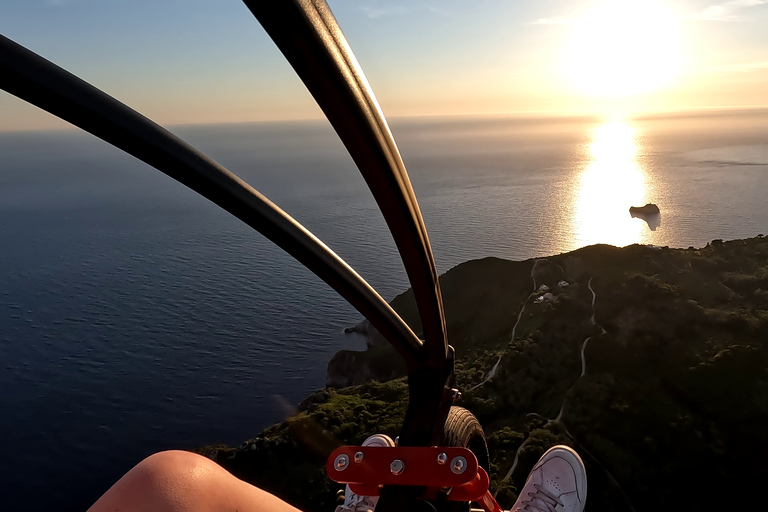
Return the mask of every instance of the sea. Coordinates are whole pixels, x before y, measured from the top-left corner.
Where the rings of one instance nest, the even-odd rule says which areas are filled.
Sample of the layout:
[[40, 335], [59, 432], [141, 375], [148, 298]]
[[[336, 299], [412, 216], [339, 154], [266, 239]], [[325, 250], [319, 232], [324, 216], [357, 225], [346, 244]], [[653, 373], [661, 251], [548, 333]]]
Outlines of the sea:
[[[327, 362], [338, 349], [364, 349], [363, 338], [342, 331], [363, 318], [320, 280], [243, 223], [166, 176], [88, 134], [75, 130], [0, 133], [0, 502], [6, 511], [85, 510], [125, 472], [154, 451], [191, 448], [219, 442], [237, 445], [292, 413], [300, 399], [324, 385]], [[518, 260], [552, 255], [596, 243], [699, 247], [714, 239], [750, 238], [768, 231], [768, 110], [711, 110], [626, 118], [511, 116], [402, 118], [390, 123], [418, 197], [440, 273], [466, 260], [491, 256]], [[172, 131], [253, 185], [320, 237], [389, 301], [409, 286], [391, 237], [371, 194], [327, 121], [171, 127]], [[654, 223], [630, 216], [628, 207], [656, 203], [662, 213]]]

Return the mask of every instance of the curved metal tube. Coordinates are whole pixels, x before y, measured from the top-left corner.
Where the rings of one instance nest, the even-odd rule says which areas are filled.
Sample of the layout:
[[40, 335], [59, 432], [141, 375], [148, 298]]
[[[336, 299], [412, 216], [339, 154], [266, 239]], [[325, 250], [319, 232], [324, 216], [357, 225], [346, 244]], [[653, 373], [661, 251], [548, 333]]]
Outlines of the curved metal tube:
[[426, 350], [422, 366], [444, 369], [448, 355], [447, 340], [442, 300], [436, 268], [427, 233], [408, 175], [393, 137], [371, 88], [347, 41], [325, 0], [243, 0], [282, 52], [312, 94], [345, 145], [367, 183], [387, 223], [402, 258], [413, 290], [422, 324]]
[[5, 37], [0, 34], [0, 88], [83, 129], [145, 162], [202, 195], [258, 231], [300, 262], [322, 279], [359, 311], [389, 340], [405, 359], [410, 369], [421, 357], [422, 343], [385, 300], [337, 255], [295, 220], [241, 179], [163, 128], [95, 87]]

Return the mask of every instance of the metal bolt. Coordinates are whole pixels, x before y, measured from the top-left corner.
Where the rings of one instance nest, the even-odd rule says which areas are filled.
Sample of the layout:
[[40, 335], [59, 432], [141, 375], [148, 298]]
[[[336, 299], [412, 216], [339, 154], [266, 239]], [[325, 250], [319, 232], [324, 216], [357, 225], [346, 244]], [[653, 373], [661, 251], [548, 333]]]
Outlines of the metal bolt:
[[354, 458], [355, 463], [359, 463], [363, 461], [364, 457], [364, 456], [363, 452], [359, 451], [355, 453]]
[[441, 465], [444, 465], [447, 461], [447, 454], [443, 452], [442, 452], [438, 454], [437, 459], [437, 463]]
[[462, 474], [465, 470], [467, 466], [467, 460], [462, 456], [456, 456], [451, 462], [451, 469], [453, 473], [458, 474]]
[[348, 467], [349, 463], [349, 459], [348, 455], [344, 454], [340, 454], [335, 458], [334, 462], [334, 466], [335, 470], [339, 471], [343, 471]]
[[393, 460], [390, 466], [391, 473], [394, 475], [398, 475], [402, 473], [403, 472], [405, 467], [404, 463], [400, 460], [398, 459], [394, 459], [396, 460]]

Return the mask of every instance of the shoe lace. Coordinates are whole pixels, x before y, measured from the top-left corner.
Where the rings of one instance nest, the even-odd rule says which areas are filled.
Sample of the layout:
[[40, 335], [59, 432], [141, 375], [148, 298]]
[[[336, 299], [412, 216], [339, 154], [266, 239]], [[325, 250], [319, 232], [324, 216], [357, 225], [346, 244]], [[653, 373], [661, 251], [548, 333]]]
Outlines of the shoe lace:
[[537, 484], [532, 484], [537, 491], [527, 493], [528, 497], [520, 502], [523, 506], [521, 510], [534, 512], [556, 512], [556, 506], [558, 505], [563, 506], [563, 503], [554, 496], [542, 488]]
[[376, 503], [373, 497], [351, 494], [350, 498], [347, 501], [349, 502], [342, 505], [337, 506], [335, 512], [370, 512], [374, 511]]

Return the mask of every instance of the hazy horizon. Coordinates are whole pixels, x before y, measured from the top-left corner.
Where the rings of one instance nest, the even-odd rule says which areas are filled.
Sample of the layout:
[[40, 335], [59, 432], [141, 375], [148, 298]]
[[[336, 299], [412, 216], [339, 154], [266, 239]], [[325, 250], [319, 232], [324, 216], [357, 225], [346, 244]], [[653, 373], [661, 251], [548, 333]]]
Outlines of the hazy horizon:
[[[629, 122], [653, 119], [673, 119], [695, 117], [742, 115], [758, 115], [768, 112], [768, 105], [745, 106], [695, 107], [666, 110], [649, 111], [630, 116], [614, 117], [593, 113], [576, 111], [570, 112], [527, 111], [513, 112], [484, 112], [455, 114], [451, 113], [402, 115], [387, 116], [387, 120], [391, 123], [414, 121], [443, 120], [447, 122], [458, 122], [465, 120], [536, 120], [590, 120], [598, 122], [619, 120]], [[279, 124], [327, 122], [326, 116], [301, 118], [252, 120], [248, 121], [224, 121], [159, 124], [170, 131], [191, 127], [261, 124]], [[5, 129], [0, 128], [0, 134], [43, 132], [83, 131], [82, 129], [63, 120], [60, 126], [39, 128]]]
[[[484, 1], [470, 5], [455, 0], [443, 1], [423, 0], [406, 4], [381, 1], [329, 1], [387, 117], [480, 115], [518, 113], [588, 113], [610, 117], [693, 108], [764, 108], [768, 76], [768, 31], [768, 3], [764, 0], [687, 0], [675, 2], [626, 0], [515, 2]], [[323, 115], [306, 89], [242, 2], [170, 1], [159, 5], [149, 1], [41, 0], [0, 6], [0, 33], [97, 86], [162, 125], [232, 123], [322, 119]], [[0, 96], [0, 131], [60, 128], [65, 123], [5, 93]]]

